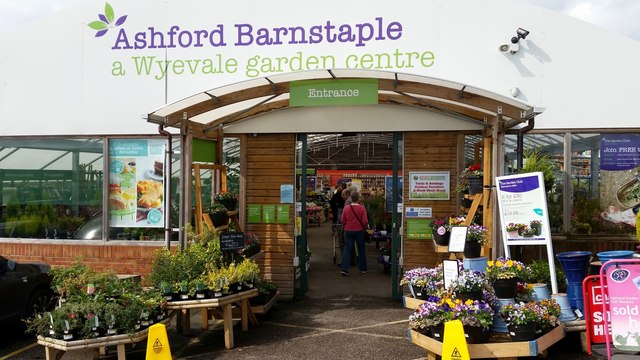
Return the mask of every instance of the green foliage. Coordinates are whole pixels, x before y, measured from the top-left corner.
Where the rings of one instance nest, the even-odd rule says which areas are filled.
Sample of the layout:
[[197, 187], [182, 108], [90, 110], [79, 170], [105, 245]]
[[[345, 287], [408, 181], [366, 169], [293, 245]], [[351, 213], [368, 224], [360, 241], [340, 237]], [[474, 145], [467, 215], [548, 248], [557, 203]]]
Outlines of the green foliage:
[[[546, 283], [551, 293], [551, 280], [549, 263], [545, 260], [536, 260], [528, 265], [529, 269], [530, 270], [520, 275], [525, 282], [532, 284], [537, 283]], [[566, 292], [566, 277], [560, 265], [556, 265], [555, 268], [556, 277], [559, 292]]]
[[551, 191], [554, 184], [556, 164], [549, 154], [544, 152], [541, 148], [537, 147], [523, 150], [524, 164], [520, 172], [521, 173], [542, 172], [546, 191]]
[[367, 210], [367, 215], [370, 223], [374, 224], [377, 227], [382, 227], [384, 224], [386, 212], [385, 203], [385, 199], [383, 194], [378, 194], [380, 195], [370, 196], [364, 199], [363, 202], [364, 205]]

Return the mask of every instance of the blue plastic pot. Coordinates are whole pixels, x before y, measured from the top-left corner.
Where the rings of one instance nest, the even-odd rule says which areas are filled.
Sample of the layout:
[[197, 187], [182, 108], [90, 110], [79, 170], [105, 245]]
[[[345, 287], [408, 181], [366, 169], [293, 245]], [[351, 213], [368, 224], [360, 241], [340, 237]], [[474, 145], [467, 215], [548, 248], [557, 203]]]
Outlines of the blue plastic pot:
[[568, 283], [573, 282], [581, 282], [586, 277], [589, 265], [592, 255], [592, 253], [588, 251], [570, 251], [556, 254], [556, 257], [559, 261], [565, 273]]
[[628, 250], [616, 250], [612, 251], [609, 251], [599, 252], [596, 254], [601, 263], [603, 264], [607, 261], [615, 259], [630, 259], [633, 257], [634, 251]]
[[584, 314], [583, 298], [582, 293], [582, 281], [587, 276], [589, 263], [591, 262], [592, 253], [588, 251], [571, 251], [556, 254], [556, 257], [559, 261], [565, 273], [567, 281], [567, 295], [571, 308], [580, 310]]

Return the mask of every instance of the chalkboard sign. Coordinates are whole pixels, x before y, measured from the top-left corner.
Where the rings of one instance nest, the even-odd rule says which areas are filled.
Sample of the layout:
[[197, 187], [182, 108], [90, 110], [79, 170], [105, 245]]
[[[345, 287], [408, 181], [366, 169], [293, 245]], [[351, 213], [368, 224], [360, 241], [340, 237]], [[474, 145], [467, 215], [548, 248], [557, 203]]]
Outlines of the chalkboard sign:
[[240, 232], [233, 233], [220, 233], [220, 246], [222, 251], [233, 251], [238, 250], [244, 248], [244, 233]]

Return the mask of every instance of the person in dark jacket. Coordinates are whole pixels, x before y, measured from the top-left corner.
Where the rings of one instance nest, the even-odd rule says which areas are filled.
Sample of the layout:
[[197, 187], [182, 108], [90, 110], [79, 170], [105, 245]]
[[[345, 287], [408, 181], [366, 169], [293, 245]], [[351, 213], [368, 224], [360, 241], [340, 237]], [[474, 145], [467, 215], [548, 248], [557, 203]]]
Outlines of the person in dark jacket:
[[331, 211], [332, 211], [333, 221], [334, 224], [340, 224], [340, 217], [341, 213], [340, 211], [344, 206], [345, 201], [342, 196], [342, 192], [346, 187], [346, 183], [341, 183], [336, 189], [329, 202]]

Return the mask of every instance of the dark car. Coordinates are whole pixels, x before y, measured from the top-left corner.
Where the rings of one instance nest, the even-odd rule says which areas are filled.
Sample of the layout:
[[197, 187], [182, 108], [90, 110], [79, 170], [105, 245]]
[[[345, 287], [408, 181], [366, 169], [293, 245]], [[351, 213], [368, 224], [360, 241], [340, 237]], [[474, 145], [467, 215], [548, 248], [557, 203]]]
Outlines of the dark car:
[[22, 319], [30, 317], [34, 311], [41, 311], [52, 308], [53, 302], [53, 292], [51, 288], [51, 283], [50, 266], [42, 263], [17, 263], [0, 255], [0, 323], [18, 322]]

